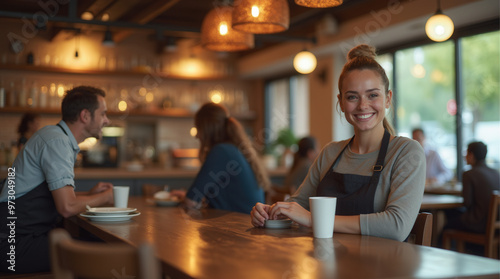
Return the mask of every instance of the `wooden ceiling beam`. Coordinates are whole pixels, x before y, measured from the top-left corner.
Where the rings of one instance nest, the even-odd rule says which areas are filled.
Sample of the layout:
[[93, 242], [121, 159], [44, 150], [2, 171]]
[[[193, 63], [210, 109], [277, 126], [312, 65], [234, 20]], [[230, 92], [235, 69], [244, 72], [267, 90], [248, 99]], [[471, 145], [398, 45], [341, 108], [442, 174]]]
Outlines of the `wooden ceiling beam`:
[[109, 21], [117, 21], [121, 19], [122, 17], [135, 8], [141, 3], [141, 0], [128, 0], [126, 1], [115, 1], [104, 10], [103, 13], [108, 13], [109, 15]]
[[91, 12], [96, 20], [100, 19], [102, 16], [111, 5], [112, 7], [113, 3], [117, 0], [96, 0], [90, 7], [85, 10]]
[[[170, 1], [162, 0], [158, 0], [151, 4], [141, 11], [136, 15], [129, 20], [133, 22], [140, 24], [146, 24], [153, 20], [164, 12], [172, 7], [181, 0], [168, 0]], [[133, 30], [123, 30], [114, 34], [113, 39], [117, 42], [122, 41], [133, 33]]]
[[[65, 32], [63, 28], [56, 26], [55, 26], [51, 29], [50, 34], [48, 39], [52, 42], [55, 42], [65, 40], [68, 36], [67, 32]], [[79, 18], [83, 12], [88, 11], [89, 8], [93, 6], [96, 2], [103, 1], [101, 0], [96, 0], [92, 1], [78, 1], [77, 4], [78, 4], [77, 9], [77, 15]]]

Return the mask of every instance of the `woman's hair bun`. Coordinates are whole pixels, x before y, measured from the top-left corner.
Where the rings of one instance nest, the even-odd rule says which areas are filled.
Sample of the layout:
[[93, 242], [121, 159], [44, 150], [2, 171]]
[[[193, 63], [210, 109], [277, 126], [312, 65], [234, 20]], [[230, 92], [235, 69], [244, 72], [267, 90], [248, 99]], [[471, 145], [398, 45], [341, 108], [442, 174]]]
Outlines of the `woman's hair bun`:
[[376, 55], [376, 49], [372, 46], [365, 44], [360, 44], [350, 50], [347, 56], [348, 61], [361, 57], [365, 57], [373, 59], [375, 59]]

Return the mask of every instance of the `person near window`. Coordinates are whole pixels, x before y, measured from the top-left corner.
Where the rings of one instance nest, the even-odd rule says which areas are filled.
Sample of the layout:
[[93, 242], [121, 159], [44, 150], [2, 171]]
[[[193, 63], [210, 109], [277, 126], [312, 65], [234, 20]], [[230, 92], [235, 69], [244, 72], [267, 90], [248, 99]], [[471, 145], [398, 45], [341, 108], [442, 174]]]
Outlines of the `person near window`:
[[30, 113], [25, 113], [21, 119], [21, 121], [18, 127], [18, 131], [19, 137], [17, 144], [18, 151], [22, 150], [21, 149], [32, 135], [40, 128], [40, 117], [38, 114]]
[[[8, 169], [7, 176], [0, 191], [0, 219], [12, 225], [3, 224], [0, 228], [0, 253], [2, 257], [0, 264], [0, 272], [25, 273], [50, 271], [49, 241], [48, 236], [49, 231], [59, 225], [62, 217], [66, 218], [85, 211], [86, 205], [94, 207], [113, 203], [113, 184], [100, 182], [87, 193], [75, 193], [74, 166], [79, 149], [78, 144], [89, 137], [101, 138], [102, 133], [101, 129], [109, 123], [106, 113], [105, 93], [101, 89], [85, 86], [79, 86], [67, 91], [62, 101], [62, 120], [56, 125], [49, 125], [37, 131], [29, 140], [16, 158], [12, 167]], [[5, 256], [12, 252], [16, 254], [14, 262], [9, 262]], [[15, 243], [11, 242], [14, 230]]]
[[417, 128], [412, 131], [412, 138], [420, 143], [424, 149], [425, 154], [426, 158], [426, 185], [441, 185], [447, 182], [453, 177], [453, 173], [445, 166], [438, 152], [431, 147], [426, 141], [425, 133], [422, 128]]
[[464, 172], [462, 176], [462, 184], [463, 186], [462, 195], [464, 199], [464, 207], [456, 210], [450, 210], [446, 211], [447, 218], [447, 222], [444, 229], [456, 229], [479, 233], [484, 233], [486, 229], [486, 225], [491, 195], [494, 190], [500, 190], [500, 175], [498, 171], [487, 166], [485, 160], [487, 152], [487, 146], [481, 141], [469, 143], [465, 157], [466, 163], [472, 167], [470, 170]]
[[248, 214], [255, 203], [264, 201], [264, 194], [270, 187], [270, 180], [261, 161], [258, 157], [257, 153], [239, 121], [230, 115], [226, 108], [221, 105], [213, 103], [207, 103], [200, 108], [195, 116], [196, 137], [200, 140], [199, 156], [202, 166], [189, 190], [185, 193], [181, 190], [172, 191], [171, 195], [184, 199], [184, 203], [187, 208], [199, 208], [205, 203], [212, 208], [234, 211]]
[[339, 87], [338, 102], [346, 120], [354, 127], [354, 136], [350, 139], [326, 144], [312, 165], [306, 178], [295, 194], [286, 202], [278, 202], [272, 205], [257, 203], [251, 211], [251, 222], [256, 227], [264, 226], [266, 219], [276, 219], [287, 217], [300, 224], [308, 227], [312, 225], [309, 209], [309, 196], [328, 196], [337, 197], [337, 203], [334, 230], [336, 232], [377, 236], [402, 241], [407, 238], [419, 212], [425, 185], [425, 157], [423, 149], [417, 142], [406, 137], [397, 137], [392, 127], [386, 118], [386, 109], [391, 107], [393, 93], [389, 88], [389, 81], [383, 68], [375, 59], [375, 49], [367, 45], [360, 45], [353, 48], [348, 55], [348, 61], [344, 66], [338, 82]]
[[298, 188], [307, 175], [310, 167], [316, 157], [318, 153], [317, 142], [315, 138], [308, 136], [310, 137], [305, 137], [299, 140], [298, 145], [298, 149], [294, 155], [294, 159], [293, 163], [286, 176], [284, 182], [284, 188], [290, 192], [291, 194], [295, 193]]

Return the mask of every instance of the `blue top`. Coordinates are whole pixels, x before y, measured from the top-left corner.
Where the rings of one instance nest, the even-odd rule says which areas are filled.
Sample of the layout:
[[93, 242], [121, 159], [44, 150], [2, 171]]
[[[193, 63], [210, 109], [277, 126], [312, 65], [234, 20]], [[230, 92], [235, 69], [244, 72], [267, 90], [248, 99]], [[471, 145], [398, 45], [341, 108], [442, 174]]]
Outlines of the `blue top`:
[[[13, 171], [15, 186], [15, 195], [16, 199], [21, 197], [45, 181], [48, 183], [48, 187], [50, 191], [56, 190], [68, 185], [75, 187], [74, 178], [74, 166], [79, 149], [77, 141], [64, 121], [60, 120], [59, 125], [63, 128], [66, 133], [58, 126], [54, 125], [46, 126], [35, 133], [21, 150], [14, 162], [13, 167]], [[3, 187], [0, 196], [0, 202], [7, 201], [9, 187]], [[7, 184], [6, 180], [3, 186]]]
[[249, 214], [253, 206], [258, 202], [264, 202], [264, 193], [263, 189], [259, 187], [256, 177], [249, 163], [243, 155], [235, 145], [227, 143], [222, 143], [214, 146], [208, 153], [205, 161], [186, 195], [186, 197], [194, 201], [199, 202], [205, 197], [210, 207], [218, 209], [233, 211]]

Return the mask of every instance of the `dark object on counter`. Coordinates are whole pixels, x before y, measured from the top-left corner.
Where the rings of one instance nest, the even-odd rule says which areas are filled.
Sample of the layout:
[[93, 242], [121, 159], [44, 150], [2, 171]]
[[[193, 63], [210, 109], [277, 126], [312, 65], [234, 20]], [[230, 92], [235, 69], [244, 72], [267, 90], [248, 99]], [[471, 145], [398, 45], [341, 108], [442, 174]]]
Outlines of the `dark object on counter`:
[[33, 65], [34, 63], [34, 56], [32, 52], [29, 52], [28, 56], [27, 54], [27, 64], [29, 65]]

